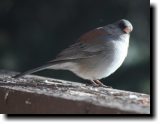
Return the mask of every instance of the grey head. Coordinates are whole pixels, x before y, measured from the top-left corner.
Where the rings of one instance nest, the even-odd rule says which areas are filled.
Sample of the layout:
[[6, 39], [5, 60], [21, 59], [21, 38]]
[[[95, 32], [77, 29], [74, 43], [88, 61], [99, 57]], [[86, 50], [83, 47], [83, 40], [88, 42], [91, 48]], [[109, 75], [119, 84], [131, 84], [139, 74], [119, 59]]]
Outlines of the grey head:
[[130, 33], [131, 31], [132, 33], [133, 27], [132, 25], [128, 20], [122, 19], [112, 24], [110, 24], [106, 26], [103, 27], [108, 31], [106, 32], [109, 32], [110, 34], [117, 35], [125, 34], [129, 35]]

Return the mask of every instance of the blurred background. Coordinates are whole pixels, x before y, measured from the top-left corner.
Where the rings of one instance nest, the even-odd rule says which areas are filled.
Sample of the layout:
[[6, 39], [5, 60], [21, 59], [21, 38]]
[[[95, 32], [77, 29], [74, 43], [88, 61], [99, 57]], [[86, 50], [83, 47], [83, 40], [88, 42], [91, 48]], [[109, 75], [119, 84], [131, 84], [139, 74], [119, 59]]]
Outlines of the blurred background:
[[[134, 28], [133, 32], [131, 34], [129, 52], [127, 57], [125, 61], [121, 67], [113, 74], [107, 78], [103, 79], [102, 82], [109, 86], [119, 89], [133, 91], [150, 94], [150, 1], [148, 0], [77, 0], [8, 0], [0, 0], [0, 69], [10, 70], [20, 72], [39, 66], [56, 57], [59, 52], [73, 43], [83, 34], [88, 31], [98, 27], [103, 26], [116, 21], [123, 18], [129, 20], [132, 24]], [[85, 83], [86, 81], [78, 77], [71, 72], [65, 71], [44, 70], [33, 74], [49, 77]]]

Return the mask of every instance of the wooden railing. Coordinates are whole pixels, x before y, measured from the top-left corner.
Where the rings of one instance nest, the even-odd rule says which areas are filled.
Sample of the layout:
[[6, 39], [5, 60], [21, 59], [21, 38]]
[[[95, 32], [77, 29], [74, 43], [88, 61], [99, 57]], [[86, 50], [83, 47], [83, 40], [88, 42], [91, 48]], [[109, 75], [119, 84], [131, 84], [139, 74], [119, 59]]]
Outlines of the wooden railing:
[[46, 113], [59, 114], [113, 114], [150, 114], [150, 96], [146, 94], [131, 92], [108, 88], [99, 87], [95, 87], [80, 83], [55, 79], [42, 77], [38, 76], [30, 75], [17, 79], [11, 77], [16, 74], [14, 72], [4, 71], [0, 71], [0, 113], [8, 114], [19, 113], [25, 113], [37, 114], [41, 113], [46, 114]]

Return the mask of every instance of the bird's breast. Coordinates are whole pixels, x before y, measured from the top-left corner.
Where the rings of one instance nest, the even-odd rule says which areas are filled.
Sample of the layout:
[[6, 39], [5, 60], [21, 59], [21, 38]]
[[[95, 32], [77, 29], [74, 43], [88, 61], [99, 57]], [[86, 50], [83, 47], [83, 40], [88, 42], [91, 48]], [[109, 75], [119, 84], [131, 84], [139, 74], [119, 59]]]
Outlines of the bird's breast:
[[98, 56], [98, 57], [91, 61], [90, 60], [90, 65], [88, 65], [92, 68], [94, 68], [92, 73], [91, 73], [93, 77], [93, 79], [99, 79], [104, 78], [110, 75], [114, 72], [121, 66], [125, 59], [127, 55], [128, 51], [128, 42], [119, 42], [113, 41], [112, 43], [111, 41], [110, 48], [107, 47], [106, 49], [107, 49], [103, 54]]
[[104, 67], [103, 65], [104, 75], [102, 76], [106, 77], [108, 76], [114, 72], [121, 66], [125, 59], [127, 55], [128, 51], [129, 40], [125, 40], [127, 41], [113, 41], [111, 47], [109, 51], [106, 51], [105, 55], [104, 56], [104, 60], [102, 66], [103, 64], [107, 66]]

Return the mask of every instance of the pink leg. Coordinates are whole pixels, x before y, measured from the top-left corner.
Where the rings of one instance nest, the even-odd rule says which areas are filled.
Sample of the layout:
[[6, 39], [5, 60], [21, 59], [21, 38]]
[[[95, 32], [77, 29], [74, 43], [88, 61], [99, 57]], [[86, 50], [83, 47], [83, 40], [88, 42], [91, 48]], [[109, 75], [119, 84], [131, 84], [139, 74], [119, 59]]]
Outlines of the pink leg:
[[98, 86], [98, 85], [94, 80], [90, 80], [93, 85], [94, 86]]
[[94, 80], [94, 82], [100, 86], [108, 88], [113, 88], [111, 86], [107, 86], [102, 83], [102, 82], [98, 80]]

